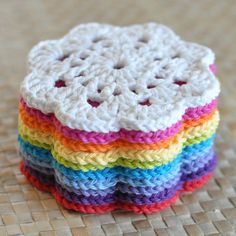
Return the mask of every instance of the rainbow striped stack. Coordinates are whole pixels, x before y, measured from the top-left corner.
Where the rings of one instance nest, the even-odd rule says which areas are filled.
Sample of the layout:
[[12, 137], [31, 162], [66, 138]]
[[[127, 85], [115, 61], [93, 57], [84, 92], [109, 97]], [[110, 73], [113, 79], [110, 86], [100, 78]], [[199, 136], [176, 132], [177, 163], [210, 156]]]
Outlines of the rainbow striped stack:
[[33, 185], [42, 190], [48, 191], [66, 208], [87, 213], [105, 213], [119, 208], [140, 213], [152, 213], [165, 208], [176, 201], [181, 191], [192, 191], [206, 183], [211, 177], [216, 164], [216, 156], [213, 149], [215, 134], [219, 121], [219, 114], [217, 108], [217, 99], [220, 89], [219, 83], [215, 76], [214, 54], [211, 50], [199, 45], [183, 41], [165, 26], [152, 23], [123, 27], [91, 23], [78, 26], [61, 39], [42, 42], [33, 48], [29, 55], [30, 72], [21, 85], [21, 96], [19, 106], [19, 145], [22, 158], [21, 171]]

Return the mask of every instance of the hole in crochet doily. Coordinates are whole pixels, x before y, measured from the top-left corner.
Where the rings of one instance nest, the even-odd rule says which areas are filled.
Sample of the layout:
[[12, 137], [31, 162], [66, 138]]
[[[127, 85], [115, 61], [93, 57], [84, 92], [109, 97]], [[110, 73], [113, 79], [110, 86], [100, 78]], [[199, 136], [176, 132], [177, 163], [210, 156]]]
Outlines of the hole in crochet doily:
[[175, 79], [174, 84], [178, 84], [176, 85], [181, 86], [187, 84], [187, 82], [186, 81], [176, 80]]
[[159, 79], [157, 80], [161, 79], [165, 79], [163, 77], [157, 74], [156, 76], [155, 74], [155, 79]]
[[160, 57], [156, 57], [152, 60], [157, 61], [161, 61], [163, 59]]
[[96, 36], [92, 41], [93, 43], [97, 43], [103, 40], [105, 40], [105, 37], [101, 36]]
[[140, 105], [145, 106], [150, 106], [151, 104], [149, 100], [150, 99], [147, 99], [141, 102], [139, 102]]
[[180, 58], [180, 55], [178, 54], [176, 54], [170, 58], [175, 59]]
[[66, 54], [61, 57], [57, 59], [62, 62], [66, 59], [70, 57], [70, 54]]
[[82, 64], [78, 62], [74, 62], [69, 66], [72, 68], [76, 67], [80, 67]]
[[86, 76], [85, 75], [84, 71], [82, 71], [77, 75], [76, 74], [75, 78], [80, 77]]
[[127, 64], [123, 61], [120, 61], [116, 63], [113, 67], [113, 69], [119, 70], [124, 68], [126, 65]]
[[143, 35], [142, 37], [138, 39], [138, 42], [144, 43], [148, 43], [149, 41], [149, 37], [147, 35]]
[[88, 54], [82, 53], [80, 56], [81, 61], [82, 60], [86, 60], [89, 56]]
[[135, 49], [139, 50], [141, 47], [141, 45], [137, 45], [136, 44]]
[[84, 81], [80, 84], [83, 85], [85, 88], [89, 83], [91, 81], [88, 80]]
[[60, 79], [56, 81], [55, 82], [54, 86], [58, 88], [65, 87], [66, 87], [66, 84], [64, 80], [60, 80]]
[[150, 84], [146, 86], [148, 87], [146, 88], [151, 89], [156, 87], [156, 86], [152, 84]]
[[108, 41], [110, 42], [105, 42], [101, 45], [105, 48], [109, 48], [112, 47], [112, 42]]
[[113, 93], [113, 96], [119, 96], [121, 93], [122, 92], [117, 89], [115, 89]]
[[97, 107], [101, 104], [100, 102], [95, 100], [89, 99], [87, 101], [91, 106], [96, 108]]
[[101, 93], [104, 88], [104, 86], [102, 85], [98, 85], [97, 90], [98, 93]]
[[138, 94], [136, 90], [136, 88], [133, 84], [133, 86], [129, 86], [129, 90], [135, 94]]

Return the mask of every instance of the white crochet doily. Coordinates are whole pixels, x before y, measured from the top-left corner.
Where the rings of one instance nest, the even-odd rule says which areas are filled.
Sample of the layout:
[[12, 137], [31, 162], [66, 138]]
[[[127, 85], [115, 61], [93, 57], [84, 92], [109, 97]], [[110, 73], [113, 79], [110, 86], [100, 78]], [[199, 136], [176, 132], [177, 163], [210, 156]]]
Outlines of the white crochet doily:
[[38, 109], [44, 113], [54, 113], [58, 120], [64, 125], [81, 130], [101, 132], [118, 131], [122, 128], [129, 130], [151, 131], [162, 130], [180, 120], [186, 109], [190, 107], [196, 107], [210, 102], [219, 95], [219, 83], [209, 68], [214, 62], [214, 54], [210, 49], [196, 44], [183, 41], [167, 27], [153, 23], [123, 27], [118, 27], [104, 24], [90, 23], [77, 26], [61, 39], [41, 42], [32, 49], [29, 55], [29, 61], [30, 73], [24, 80], [21, 87], [21, 94], [28, 106]]

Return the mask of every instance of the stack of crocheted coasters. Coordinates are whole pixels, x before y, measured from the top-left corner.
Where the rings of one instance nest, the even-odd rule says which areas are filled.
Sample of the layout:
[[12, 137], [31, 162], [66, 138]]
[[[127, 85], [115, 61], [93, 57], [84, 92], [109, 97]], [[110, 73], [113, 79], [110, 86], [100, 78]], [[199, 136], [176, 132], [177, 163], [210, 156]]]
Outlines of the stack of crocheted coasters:
[[218, 81], [215, 76], [214, 55], [211, 50], [199, 45], [183, 41], [165, 26], [152, 23], [127, 27], [121, 27], [92, 23], [78, 26], [61, 39], [42, 42], [33, 48], [29, 55], [30, 74], [22, 82], [19, 110], [19, 144], [22, 157], [21, 170], [31, 183], [41, 190], [49, 191], [66, 208], [88, 213], [101, 213], [120, 208], [140, 213], [151, 213], [167, 207], [177, 199], [181, 191], [191, 191], [207, 182], [212, 175], [216, 162], [216, 158], [213, 148], [214, 139], [219, 120], [219, 114], [217, 110], [217, 99], [220, 90]]

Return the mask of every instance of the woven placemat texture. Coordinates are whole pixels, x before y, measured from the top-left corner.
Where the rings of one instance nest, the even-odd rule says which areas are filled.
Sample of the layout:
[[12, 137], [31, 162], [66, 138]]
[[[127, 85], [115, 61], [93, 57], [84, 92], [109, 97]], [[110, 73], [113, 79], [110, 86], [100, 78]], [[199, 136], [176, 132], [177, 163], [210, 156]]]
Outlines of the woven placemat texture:
[[[236, 0], [204, 0], [196, 1], [182, 0], [177, 1], [165, 0], [161, 1], [151, 0], [123, 0], [119, 1], [111, 0], [89, 0], [83, 1], [73, 0], [61, 1], [57, 0], [43, 1], [36, 1], [0, 0], [0, 128], [0, 235], [97, 235], [123, 235], [127, 236], [148, 235], [236, 235], [236, 91], [236, 30], [235, 26], [236, 18]], [[57, 204], [49, 194], [40, 192], [31, 186], [19, 171], [18, 166], [20, 160], [17, 150], [17, 106], [20, 82], [26, 74], [26, 56], [31, 47], [40, 40], [60, 37], [78, 23], [96, 21], [122, 25], [152, 21], [160, 22], [169, 26], [184, 38], [210, 47], [216, 52], [218, 69], [217, 74], [221, 82], [222, 90], [220, 100], [221, 122], [216, 143], [219, 162], [214, 178], [203, 188], [193, 194], [184, 193], [174, 205], [162, 212], [150, 215], [141, 215], [120, 211], [102, 215], [86, 215], [65, 210]]]

